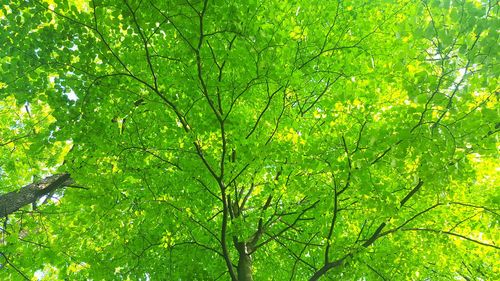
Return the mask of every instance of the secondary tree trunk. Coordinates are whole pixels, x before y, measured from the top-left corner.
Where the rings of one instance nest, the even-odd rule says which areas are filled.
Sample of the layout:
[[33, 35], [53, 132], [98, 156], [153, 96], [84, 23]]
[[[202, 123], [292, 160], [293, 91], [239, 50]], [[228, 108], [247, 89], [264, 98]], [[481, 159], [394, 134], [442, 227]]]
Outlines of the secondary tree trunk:
[[45, 178], [37, 182], [24, 186], [19, 190], [0, 195], [0, 217], [4, 217], [18, 210], [23, 207], [34, 203], [43, 196], [47, 195], [56, 190], [65, 186], [72, 184], [73, 182], [69, 174], [57, 174]]
[[238, 281], [253, 281], [252, 262], [252, 258], [250, 254], [248, 254], [250, 250], [247, 246], [247, 243], [240, 242], [237, 246], [237, 249], [239, 253], [239, 258], [237, 271], [238, 275]]

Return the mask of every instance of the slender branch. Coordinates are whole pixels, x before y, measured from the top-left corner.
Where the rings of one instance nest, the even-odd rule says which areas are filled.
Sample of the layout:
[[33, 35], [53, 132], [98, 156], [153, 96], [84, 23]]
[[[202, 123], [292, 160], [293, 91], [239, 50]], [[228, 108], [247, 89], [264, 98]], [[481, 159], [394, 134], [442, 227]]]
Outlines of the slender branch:
[[292, 269], [290, 280], [290, 281], [293, 280], [293, 279], [298, 261], [300, 261], [309, 266], [312, 270], [316, 271], [318, 269], [306, 262], [301, 258], [302, 255], [305, 251], [309, 245], [312, 245], [312, 240], [317, 236], [318, 232], [317, 231], [304, 245], [304, 246], [296, 259], [296, 260]]
[[374, 160], [371, 163], [371, 165], [374, 165], [376, 163], [386, 155], [392, 148], [393, 147], [389, 147]]
[[234, 183], [243, 172], [249, 167], [250, 163], [247, 163], [240, 171], [236, 176], [231, 179], [227, 185], [229, 186]]
[[366, 263], [364, 264], [378, 276], [383, 280], [386, 281], [387, 279], [378, 271], [370, 265]]
[[204, 156], [203, 152], [200, 145], [195, 141], [193, 143], [195, 146], [197, 153], [207, 169], [217, 182], [219, 182], [219, 177], [216, 173], [214, 169], [212, 167], [208, 162]]
[[31, 134], [32, 133], [28, 133], [28, 134], [20, 136], [18, 136], [7, 141], [2, 143], [0, 143], [0, 147], [5, 146], [9, 144], [30, 136]]
[[324, 259], [324, 264], [327, 264], [329, 261], [329, 253], [331, 245], [331, 239], [335, 225], [337, 219], [338, 211], [338, 202], [337, 185], [335, 179], [335, 178], [332, 174], [334, 185], [334, 194], [333, 192], [334, 200], [333, 215], [330, 224], [330, 226], [328, 234], [326, 238], [327, 240], [326, 242], [327, 244], [325, 248]]
[[[273, 98], [283, 87], [284, 86], [281, 86], [271, 94], [268, 98], [266, 105], [259, 115], [254, 125], [248, 134], [247, 133], [246, 139], [248, 139], [253, 133], [256, 129], [261, 119], [269, 107]], [[267, 83], [267, 88], [269, 92], [269, 86]]]
[[293, 222], [286, 227], [281, 230], [277, 233], [273, 235], [269, 235], [271, 236], [266, 240], [255, 246], [255, 248], [253, 252], [259, 248], [274, 240], [285, 232], [294, 227], [298, 222], [298, 221], [302, 220], [302, 216], [308, 211], [314, 208], [319, 202], [319, 199], [312, 204], [308, 207], [302, 210]]
[[417, 185], [402, 199], [400, 203], [400, 207], [403, 207], [406, 202], [421, 188], [424, 183], [419, 177], [419, 181]]
[[206, 190], [214, 197], [220, 201], [222, 201], [222, 199], [209, 188], [201, 179], [194, 177], [192, 178], [194, 179], [202, 185], [205, 189]]
[[187, 216], [189, 219], [209, 233], [216, 241], [220, 243], [221, 241], [215, 233], [206, 226], [200, 221], [194, 218], [192, 215], [186, 214], [185, 209], [177, 206], [167, 200], [162, 200], [158, 199], [154, 201], [158, 202], [163, 203], [179, 212], [183, 215]]
[[136, 14], [132, 9], [127, 0], [124, 0], [125, 5], [127, 6], [132, 15], [133, 21], [140, 36], [143, 43], [145, 52], [146, 60], [152, 76], [154, 85], [154, 87], [158, 92], [158, 86], [157, 77], [152, 64], [148, 44], [148, 42], [142, 31], [137, 19]]
[[0, 252], [0, 256], [1, 254], [4, 258], [6, 263], [12, 267], [19, 275], [21, 275], [24, 280], [32, 280], [29, 278], [13, 264], [6, 255], [2, 252]]
[[497, 216], [500, 216], [500, 214], [496, 212], [500, 209], [495, 209], [488, 207], [476, 205], [468, 203], [459, 202], [453, 201], [454, 202], [450, 202], [447, 204], [459, 205], [467, 207], [476, 208], [482, 209], [493, 214]]
[[371, 165], [374, 165], [375, 164], [383, 158], [388, 152], [392, 150], [393, 146], [395, 146], [401, 143], [404, 140], [400, 140], [398, 141], [392, 146], [388, 147], [385, 151], [380, 154], [379, 155], [378, 157], [371, 162]]
[[500, 250], [500, 247], [493, 244], [489, 244], [481, 241], [476, 240], [460, 234], [452, 232], [440, 230], [425, 228], [408, 228], [400, 230], [403, 231], [420, 231], [431, 232], [439, 234], [443, 234], [457, 237], [483, 246], [490, 247]]
[[183, 33], [178, 27], [172, 19], [171, 17], [170, 17], [162, 11], [156, 6], [152, 0], [150, 0], [150, 3], [155, 10], [156, 10], [170, 23], [179, 34], [182, 39], [187, 43], [191, 50], [195, 51], [196, 49]]
[[94, 30], [94, 27], [74, 19], [66, 15], [64, 15], [50, 8], [50, 6], [45, 6], [41, 1], [37, 0], [35, 0], [35, 3], [58, 16], [67, 20], [78, 25], [80, 25], [87, 28], [91, 30]]
[[397, 231], [414, 220], [418, 217], [430, 211], [439, 206], [441, 206], [444, 204], [438, 203], [437, 204], [430, 206], [432, 207], [427, 208], [420, 212], [416, 214], [407, 220], [399, 226], [395, 228], [384, 232], [379, 234], [380, 237], [393, 233]]
[[217, 250], [213, 248], [206, 245], [200, 243], [195, 240], [193, 241], [187, 241], [175, 243], [172, 247], [173, 248], [177, 246], [190, 245], [194, 245], [213, 252], [222, 257], [223, 257], [223, 254]]
[[331, 86], [333, 84], [342, 76], [344, 75], [342, 73], [335, 78], [333, 82], [330, 83], [330, 79], [329, 77], [324, 88], [322, 91], [316, 98], [306, 109], [301, 112], [302, 115], [306, 114], [307, 112], [313, 108], [328, 90]]

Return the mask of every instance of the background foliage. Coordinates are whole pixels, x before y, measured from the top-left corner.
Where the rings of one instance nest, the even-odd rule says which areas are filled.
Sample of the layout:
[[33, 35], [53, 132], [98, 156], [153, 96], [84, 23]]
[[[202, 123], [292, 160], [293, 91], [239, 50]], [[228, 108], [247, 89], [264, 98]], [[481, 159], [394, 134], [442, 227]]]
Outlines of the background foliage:
[[6, 219], [2, 229], [0, 278], [8, 280], [247, 280], [237, 272], [238, 258], [250, 254], [254, 280], [305, 280], [322, 276], [326, 280], [500, 280], [499, 232], [498, 83], [498, 3], [493, 1], [212, 1], [147, 1], [21, 0], [4, 2], [0, 10], [0, 71], [0, 189], [3, 194], [51, 173], [69, 172], [80, 188], [63, 189], [37, 209], [28, 207]]

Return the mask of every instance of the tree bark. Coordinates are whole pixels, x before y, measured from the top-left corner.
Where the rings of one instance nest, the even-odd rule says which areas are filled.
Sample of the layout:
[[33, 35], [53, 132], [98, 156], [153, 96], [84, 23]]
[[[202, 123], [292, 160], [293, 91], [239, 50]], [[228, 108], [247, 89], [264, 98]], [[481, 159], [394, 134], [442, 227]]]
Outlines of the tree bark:
[[74, 183], [69, 174], [65, 173], [66, 174], [60, 174], [49, 176], [37, 182], [24, 186], [19, 190], [0, 195], [0, 217], [5, 217], [13, 213], [23, 207], [34, 203], [42, 197], [58, 189]]
[[252, 258], [250, 254], [249, 255], [250, 249], [249, 250], [248, 247], [247, 243], [243, 242], [239, 242], [237, 245], [237, 249], [239, 253], [239, 258], [237, 270], [238, 277], [238, 281], [253, 281], [253, 277]]

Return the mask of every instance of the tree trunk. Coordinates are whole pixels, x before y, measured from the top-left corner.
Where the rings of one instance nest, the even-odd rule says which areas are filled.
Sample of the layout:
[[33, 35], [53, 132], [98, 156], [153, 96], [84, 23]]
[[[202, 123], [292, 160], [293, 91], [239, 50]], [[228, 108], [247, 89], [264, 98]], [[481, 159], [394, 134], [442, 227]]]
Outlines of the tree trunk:
[[247, 244], [248, 243], [241, 242], [237, 244], [237, 249], [239, 253], [239, 258], [237, 270], [238, 276], [238, 281], [253, 281], [252, 264], [252, 258], [250, 254], [249, 255], [249, 250]]
[[69, 174], [60, 174], [47, 177], [35, 183], [32, 183], [23, 187], [19, 190], [0, 195], [0, 217], [4, 217], [18, 210], [23, 207], [34, 203], [43, 196], [47, 195], [56, 190], [65, 186], [72, 184], [73, 182]]

